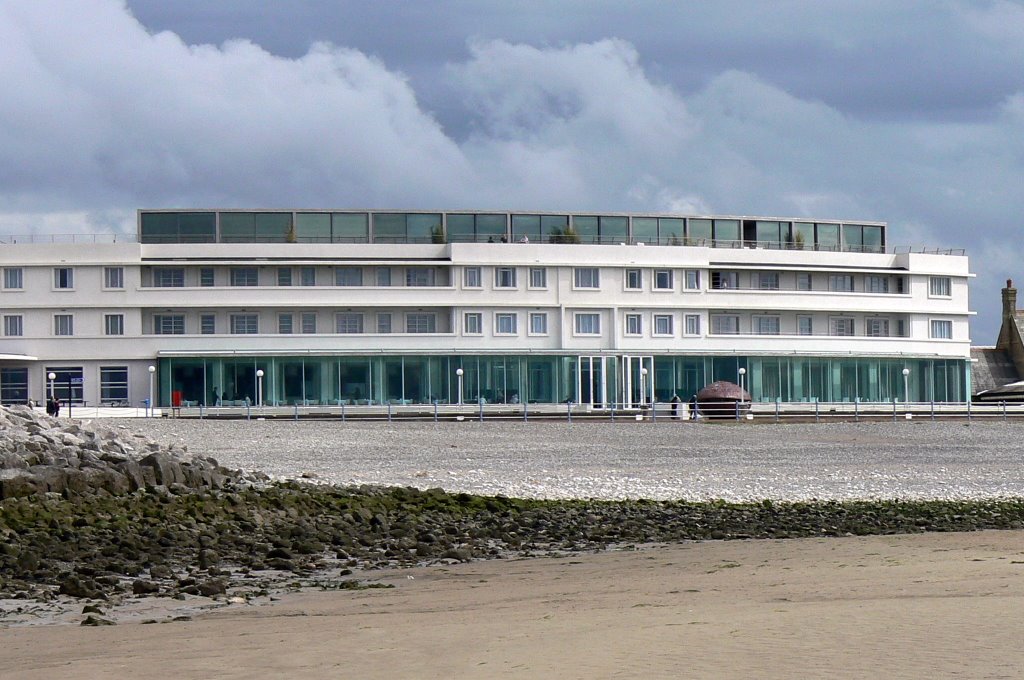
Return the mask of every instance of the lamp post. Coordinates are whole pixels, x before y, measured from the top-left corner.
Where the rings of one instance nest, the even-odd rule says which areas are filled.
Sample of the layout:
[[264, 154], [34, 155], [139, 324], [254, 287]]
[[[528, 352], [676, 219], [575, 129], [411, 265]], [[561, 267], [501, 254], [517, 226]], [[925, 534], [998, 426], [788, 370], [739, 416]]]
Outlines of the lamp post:
[[[746, 368], [741, 366], [738, 370], [741, 392], [745, 391], [745, 382]], [[741, 401], [745, 401], [742, 393], [741, 394]]]
[[645, 380], [649, 370], [645, 367], [641, 367], [640, 372], [640, 405], [643, 406], [646, 404], [646, 389]]
[[905, 367], [902, 371], [904, 386], [904, 403], [907, 404], [909, 403], [909, 381], [910, 369]]
[[457, 403], [461, 406], [463, 403], [463, 378], [464, 372], [462, 368], [458, 368], [456, 371], [457, 381], [458, 399]]
[[257, 383], [256, 395], [257, 401], [257, 407], [262, 409], [262, 389], [264, 372], [261, 368], [256, 371]]
[[149, 417], [152, 417], [154, 405], [154, 378], [156, 367], [152, 365], [148, 366], [149, 378]]
[[54, 390], [54, 382], [56, 378], [56, 374], [53, 372], [49, 372], [47, 377], [49, 381], [49, 393], [48, 397], [51, 398], [55, 397]]

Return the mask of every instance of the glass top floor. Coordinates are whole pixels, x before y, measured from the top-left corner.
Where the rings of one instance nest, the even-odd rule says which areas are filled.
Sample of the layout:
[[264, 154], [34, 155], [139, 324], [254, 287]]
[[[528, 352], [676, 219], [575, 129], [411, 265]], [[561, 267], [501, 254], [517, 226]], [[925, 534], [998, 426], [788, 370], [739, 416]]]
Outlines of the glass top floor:
[[682, 245], [735, 248], [746, 247], [864, 252], [885, 252], [886, 223], [873, 222], [813, 221], [805, 219], [647, 214], [537, 213], [503, 212], [427, 212], [316, 210], [139, 210], [137, 219], [140, 243], [408, 243], [499, 242]]

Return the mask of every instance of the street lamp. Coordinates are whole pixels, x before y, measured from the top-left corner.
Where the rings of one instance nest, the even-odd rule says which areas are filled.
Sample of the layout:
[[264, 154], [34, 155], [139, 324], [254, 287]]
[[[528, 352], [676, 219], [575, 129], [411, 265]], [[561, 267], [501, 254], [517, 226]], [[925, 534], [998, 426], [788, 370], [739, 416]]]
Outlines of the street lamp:
[[56, 378], [56, 374], [53, 372], [49, 372], [47, 377], [49, 381], [49, 397], [55, 397], [54, 390], [54, 382]]
[[256, 371], [257, 383], [257, 388], [256, 392], [257, 402], [257, 407], [262, 408], [262, 389], [264, 372], [261, 368]]
[[741, 401], [744, 401], [743, 395], [742, 393], [745, 389], [745, 380], [746, 368], [741, 366], [738, 370], [739, 377], [741, 390]]
[[154, 405], [154, 378], [156, 367], [152, 365], [148, 366], [149, 378], [149, 416], [152, 417]]
[[641, 406], [645, 405], [646, 401], [646, 391], [645, 380], [649, 370], [645, 367], [641, 367], [640, 372], [640, 404]]
[[456, 373], [457, 378], [458, 400], [457, 404], [461, 406], [463, 403], [463, 378], [464, 372], [462, 368], [458, 368], [455, 373]]
[[905, 367], [902, 371], [904, 386], [904, 400], [905, 404], [909, 403], [909, 381], [910, 369]]

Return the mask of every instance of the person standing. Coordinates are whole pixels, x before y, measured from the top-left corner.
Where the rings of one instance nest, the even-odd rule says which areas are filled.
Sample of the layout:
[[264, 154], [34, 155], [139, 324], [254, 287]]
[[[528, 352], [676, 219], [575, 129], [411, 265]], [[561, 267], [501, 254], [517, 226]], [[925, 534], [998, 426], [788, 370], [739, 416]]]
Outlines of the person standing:
[[682, 400], [678, 394], [674, 394], [672, 401], [672, 413], [675, 420], [680, 420], [680, 415]]

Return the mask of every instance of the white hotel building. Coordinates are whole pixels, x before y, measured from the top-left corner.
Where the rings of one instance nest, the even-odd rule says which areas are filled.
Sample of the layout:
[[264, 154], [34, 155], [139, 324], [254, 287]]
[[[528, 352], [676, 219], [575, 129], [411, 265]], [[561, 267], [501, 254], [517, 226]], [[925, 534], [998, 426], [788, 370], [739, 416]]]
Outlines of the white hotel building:
[[[241, 404], [256, 398], [256, 372], [262, 369], [265, 404], [457, 403], [461, 381], [464, 402], [623, 404], [680, 397], [684, 400], [714, 380], [744, 381], [755, 401], [964, 401], [970, 393], [968, 259], [961, 253], [916, 252], [890, 247], [886, 224], [768, 218], [480, 212], [141, 210], [137, 237], [6, 237], [0, 246], [2, 338], [0, 349], [0, 401], [43, 400], [52, 385], [60, 399], [89, 404], [138, 404], [148, 396], [152, 365], [159, 403]], [[904, 395], [904, 368], [909, 369], [909, 395]]]

